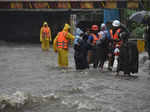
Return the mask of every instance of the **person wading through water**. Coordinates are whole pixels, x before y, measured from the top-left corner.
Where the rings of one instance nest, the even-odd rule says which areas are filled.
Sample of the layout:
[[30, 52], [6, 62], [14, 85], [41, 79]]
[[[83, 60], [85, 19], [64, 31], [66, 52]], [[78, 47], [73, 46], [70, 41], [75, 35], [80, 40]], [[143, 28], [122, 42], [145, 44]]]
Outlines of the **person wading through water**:
[[76, 68], [78, 70], [89, 68], [88, 62], [87, 58], [88, 48], [87, 42], [83, 39], [84, 32], [81, 30], [79, 29], [81, 28], [77, 28], [76, 31], [74, 43], [74, 51], [75, 49], [74, 56]]
[[103, 71], [103, 67], [104, 63], [107, 59], [108, 50], [108, 46], [109, 34], [107, 33], [109, 33], [105, 24], [103, 24], [105, 23], [101, 24], [101, 30], [98, 34], [99, 36], [99, 40], [97, 40], [96, 45], [96, 58], [94, 64], [94, 66], [95, 68], [100, 67], [100, 70]]
[[[91, 32], [89, 36], [88, 35], [88, 40], [87, 41], [90, 46], [90, 50], [88, 52], [88, 62], [89, 64], [94, 63], [94, 61], [96, 57], [96, 41], [99, 40], [98, 30], [99, 30], [98, 26], [96, 25], [92, 25], [91, 30]], [[95, 68], [95, 65], [92, 66]]]
[[58, 52], [58, 63], [59, 67], [66, 68], [68, 68], [68, 49], [69, 45], [68, 47], [69, 41], [70, 40], [72, 40], [73, 41], [75, 37], [70, 33], [69, 32], [70, 26], [69, 24], [65, 24], [65, 25], [62, 31], [58, 33], [54, 41], [53, 46], [55, 52]]

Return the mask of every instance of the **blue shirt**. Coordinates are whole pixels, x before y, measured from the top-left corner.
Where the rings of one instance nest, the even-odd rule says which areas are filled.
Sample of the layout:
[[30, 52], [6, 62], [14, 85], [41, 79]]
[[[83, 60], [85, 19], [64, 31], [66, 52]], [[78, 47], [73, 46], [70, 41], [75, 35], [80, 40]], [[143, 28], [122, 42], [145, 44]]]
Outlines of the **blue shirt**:
[[[88, 38], [88, 40], [93, 41], [93, 38], [95, 38], [91, 35], [89, 35]], [[95, 35], [98, 37], [98, 34]]]
[[78, 45], [79, 44], [79, 40], [81, 40], [81, 37], [78, 35], [76, 35], [74, 41], [74, 45]]

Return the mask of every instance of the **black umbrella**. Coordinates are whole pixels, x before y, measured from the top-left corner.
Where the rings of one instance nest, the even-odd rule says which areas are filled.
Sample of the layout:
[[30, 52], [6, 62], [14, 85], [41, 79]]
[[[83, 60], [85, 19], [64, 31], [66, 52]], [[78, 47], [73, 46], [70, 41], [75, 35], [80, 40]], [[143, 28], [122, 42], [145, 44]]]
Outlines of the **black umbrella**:
[[129, 20], [134, 21], [138, 23], [145, 23], [143, 24], [147, 23], [147, 17], [150, 17], [150, 11], [139, 11], [137, 12], [132, 14], [129, 18]]

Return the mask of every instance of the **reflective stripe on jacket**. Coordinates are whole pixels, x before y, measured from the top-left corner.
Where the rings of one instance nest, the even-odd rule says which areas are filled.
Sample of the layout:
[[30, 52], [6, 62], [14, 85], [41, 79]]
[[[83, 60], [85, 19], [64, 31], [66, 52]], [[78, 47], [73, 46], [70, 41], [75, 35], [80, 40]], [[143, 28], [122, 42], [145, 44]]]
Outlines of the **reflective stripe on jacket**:
[[[122, 29], [118, 29], [113, 36], [113, 30], [111, 28], [110, 32], [111, 38], [114, 40], [119, 40], [119, 34], [121, 30]], [[122, 43], [121, 39], [119, 42], [115, 42], [115, 47], [116, 45], [117, 44], [120, 46]]]
[[99, 36], [94, 35], [96, 34], [91, 34], [92, 38], [93, 36], [93, 40], [92, 44], [95, 45], [96, 45], [96, 41], [99, 40]]
[[43, 27], [42, 30], [42, 38], [50, 38], [50, 31], [48, 27]]
[[113, 30], [111, 28], [110, 32], [111, 38], [114, 39], [112, 40], [119, 39], [119, 34], [121, 30], [119, 29], [116, 31], [114, 35], [113, 34]]
[[59, 48], [63, 48], [67, 49], [68, 47], [68, 40], [66, 38], [68, 32], [62, 31], [63, 32], [59, 32], [57, 40], [57, 47]]

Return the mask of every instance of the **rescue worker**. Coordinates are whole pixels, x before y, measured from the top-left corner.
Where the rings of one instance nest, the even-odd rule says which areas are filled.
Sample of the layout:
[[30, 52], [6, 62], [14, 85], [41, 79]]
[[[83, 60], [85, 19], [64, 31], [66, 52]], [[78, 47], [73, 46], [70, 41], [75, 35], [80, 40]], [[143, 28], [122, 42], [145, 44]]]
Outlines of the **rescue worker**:
[[113, 28], [111, 30], [110, 28], [110, 32], [111, 38], [112, 38], [114, 42], [114, 46], [116, 46], [116, 44], [121, 45], [122, 41], [121, 42], [120, 36], [119, 36], [122, 31], [121, 27], [120, 26], [121, 24], [119, 20], [114, 20], [112, 24]]
[[[88, 52], [88, 62], [89, 64], [94, 63], [94, 62], [96, 55], [96, 41], [99, 40], [98, 29], [99, 31], [99, 29], [97, 25], [92, 25], [91, 30], [91, 32], [89, 36], [88, 37], [88, 41], [87, 39], [89, 46], [90, 44], [90, 50]], [[97, 68], [95, 66], [92, 67]]]
[[[122, 42], [122, 40], [120, 38], [120, 33], [124, 30], [122, 30], [120, 21], [118, 20], [114, 20], [112, 24], [113, 28], [111, 29], [110, 30], [110, 34], [113, 44], [112, 42], [113, 51], [115, 49], [116, 45], [118, 46], [119, 44], [119, 48], [121, 46]], [[109, 60], [110, 60], [109, 63], [109, 67], [111, 71], [114, 61], [114, 53]], [[111, 47], [111, 42], [110, 45]]]
[[69, 32], [70, 26], [69, 24], [65, 24], [65, 25], [62, 31], [58, 33], [55, 39], [54, 40], [53, 47], [55, 52], [58, 52], [58, 63], [59, 67], [67, 68], [68, 66], [68, 49], [69, 45], [68, 47], [69, 40], [74, 40], [75, 37], [70, 33]]
[[49, 41], [50, 42], [52, 40], [51, 37], [51, 30], [47, 23], [48, 22], [44, 22], [42, 28], [41, 26], [40, 35], [40, 42], [42, 43], [41, 46], [41, 47], [43, 51], [47, 50], [48, 51], [50, 47]]

